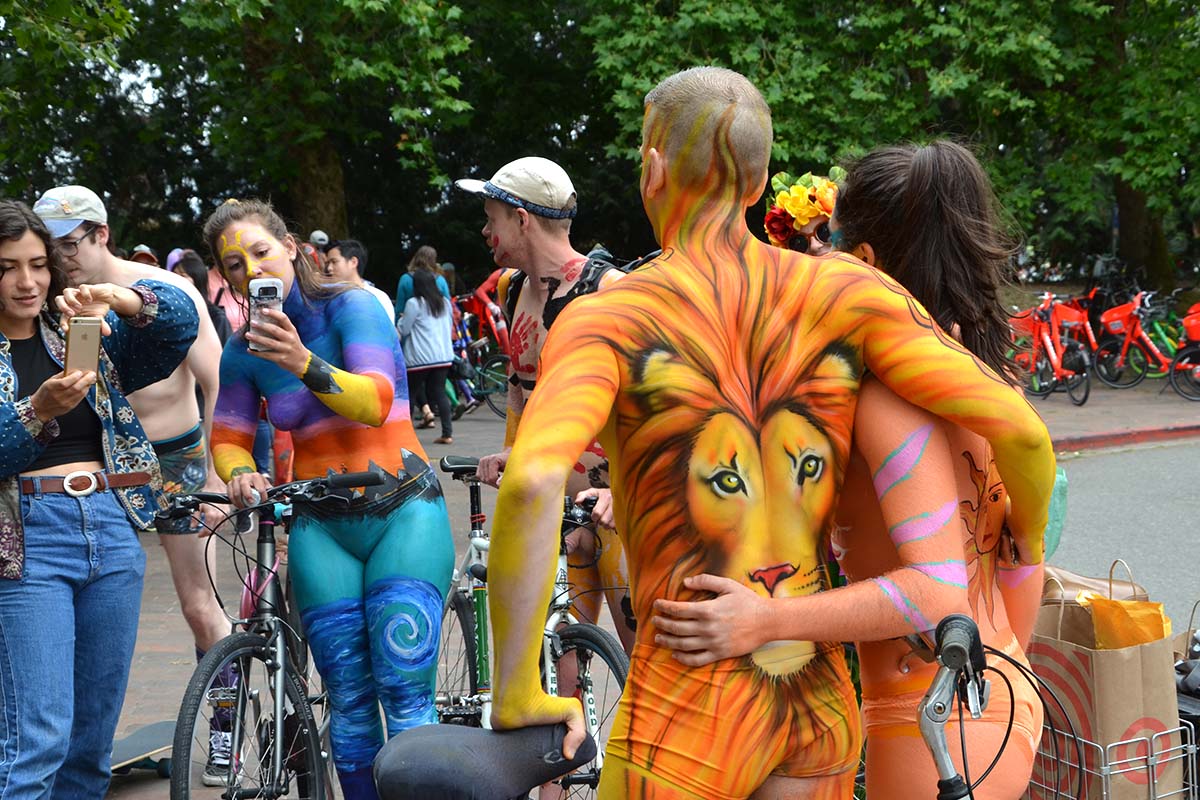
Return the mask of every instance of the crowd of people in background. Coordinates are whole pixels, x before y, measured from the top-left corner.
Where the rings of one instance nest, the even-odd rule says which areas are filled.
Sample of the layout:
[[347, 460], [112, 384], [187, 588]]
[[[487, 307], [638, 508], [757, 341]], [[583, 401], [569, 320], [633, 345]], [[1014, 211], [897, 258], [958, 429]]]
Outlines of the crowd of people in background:
[[[910, 719], [929, 671], [911, 662], [910, 640], [955, 609], [977, 617], [985, 640], [1018, 661], [1031, 631], [1054, 458], [1044, 426], [1010, 381], [1005, 322], [995, 291], [1007, 251], [991, 186], [969, 150], [948, 142], [878, 150], [853, 163], [842, 186], [809, 176], [775, 198], [788, 216], [768, 214], [767, 243], [747, 231], [744, 211], [760, 197], [773, 141], [770, 112], [758, 89], [732, 71], [698, 67], [667, 78], [646, 97], [641, 199], [663, 252], [632, 274], [569, 240], [579, 200], [565, 170], [545, 158], [517, 158], [487, 180], [459, 179], [458, 188], [479, 196], [496, 271], [477, 292], [510, 359], [505, 449], [480, 460], [477, 477], [499, 488], [488, 576], [496, 661], [492, 723], [499, 728], [566, 722], [565, 757], [583, 740], [578, 700], [544, 694], [536, 670], [565, 494], [598, 498], [593, 515], [592, 564], [571, 574], [591, 620], [604, 596], [632, 666], [606, 754], [601, 796], [747, 797], [764, 788], [782, 796], [849, 797], [866, 732], [871, 785], [930, 781]], [[415, 429], [441, 425], [435, 445], [453, 444], [453, 420], [479, 404], [468, 389], [454, 406], [447, 390], [461, 343], [457, 270], [426, 243], [416, 248], [392, 298], [368, 280], [368, 248], [317, 229], [302, 241], [266, 201], [228, 200], [210, 212], [199, 249], [116, 248], [102, 199], [88, 187], [51, 188], [32, 205], [0, 200], [0, 704], [0, 796], [100, 799], [107, 788], [112, 743], [136, 637], [145, 556], [137, 539], [171, 495], [218, 490], [238, 509], [257, 503], [274, 482], [383, 468], [381, 485], [342, 490], [342, 506], [295, 509], [288, 565], [305, 634], [330, 699], [332, 757], [346, 800], [377, 800], [371, 764], [387, 737], [437, 720], [433, 703], [440, 624], [455, 557], [441, 487]], [[231, 629], [208, 584], [214, 560], [198, 533], [222, 523], [221, 508], [158, 530], [198, 659]], [[1041, 721], [1030, 696], [1016, 695], [970, 727], [971, 750], [992, 752], [1010, 710], [1017, 730], [999, 779], [977, 797], [1017, 797], [1028, 778]], [[96, 364], [66, 369], [71, 334], [94, 324], [106, 332]], [[214, 726], [206, 772], [218, 786], [237, 763], [230, 732]], [[853, 639], [863, 654], [861, 710], [841, 648]], [[262, 278], [279, 289], [279, 308], [247, 303]], [[850, 582], [832, 587], [824, 569], [833, 554]]]

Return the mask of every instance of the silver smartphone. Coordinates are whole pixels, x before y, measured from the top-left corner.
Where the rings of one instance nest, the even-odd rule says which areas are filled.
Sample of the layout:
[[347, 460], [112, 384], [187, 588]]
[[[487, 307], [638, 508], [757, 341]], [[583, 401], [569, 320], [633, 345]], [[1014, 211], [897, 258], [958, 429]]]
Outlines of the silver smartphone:
[[83, 372], [98, 372], [99, 354], [102, 340], [101, 319], [94, 317], [83, 317], [77, 316], [70, 319], [66, 342], [66, 353], [64, 361], [64, 374], [76, 370]]
[[[262, 317], [262, 311], [265, 307], [281, 311], [283, 302], [283, 285], [281, 280], [277, 278], [257, 278], [250, 281], [248, 289], [250, 308], [250, 320], [270, 321]], [[266, 349], [251, 342], [248, 346], [249, 350], [258, 351]]]

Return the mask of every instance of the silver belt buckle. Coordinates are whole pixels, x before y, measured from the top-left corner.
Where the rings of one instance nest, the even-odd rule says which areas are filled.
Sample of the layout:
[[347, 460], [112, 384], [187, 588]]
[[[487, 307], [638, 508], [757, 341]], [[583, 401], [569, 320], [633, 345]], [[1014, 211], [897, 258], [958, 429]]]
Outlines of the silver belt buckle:
[[[93, 472], [80, 470], [67, 474], [63, 480], [63, 489], [65, 493], [73, 497], [84, 497], [92, 494], [99, 488], [99, 482], [96, 476]], [[72, 489], [71, 483], [74, 479], [79, 477], [87, 478], [89, 482], [88, 486], [81, 490]]]

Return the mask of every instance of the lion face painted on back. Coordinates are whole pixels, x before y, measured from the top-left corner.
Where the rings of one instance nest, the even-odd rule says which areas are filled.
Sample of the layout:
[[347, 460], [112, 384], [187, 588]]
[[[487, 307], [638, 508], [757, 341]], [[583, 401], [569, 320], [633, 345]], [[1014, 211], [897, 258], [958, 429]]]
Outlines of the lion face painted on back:
[[[823, 536], [845, 470], [854, 404], [861, 368], [857, 352], [842, 342], [828, 325], [811, 325], [767, 307], [734, 321], [714, 308], [681, 304], [676, 294], [672, 317], [695, 315], [667, 332], [660, 328], [646, 330], [645, 348], [635, 356], [629, 388], [643, 416], [625, 443], [625, 474], [637, 498], [651, 492], [656, 503], [636, 502], [640, 513], [656, 517], [646, 531], [669, 529], [669, 535], [653, 534], [659, 563], [672, 565], [664, 572], [655, 569], [642, 597], [680, 596], [683, 578], [703, 571], [728, 577], [767, 597], [803, 596], [826, 588]], [[772, 643], [751, 655], [755, 665], [769, 675], [780, 676], [802, 671], [817, 651], [811, 642]]]

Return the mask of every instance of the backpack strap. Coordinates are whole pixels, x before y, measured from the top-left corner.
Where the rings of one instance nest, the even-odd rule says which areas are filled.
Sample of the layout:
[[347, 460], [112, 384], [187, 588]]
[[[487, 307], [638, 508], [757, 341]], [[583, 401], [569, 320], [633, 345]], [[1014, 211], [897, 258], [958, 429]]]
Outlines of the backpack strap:
[[515, 314], [520, 293], [528, 277], [524, 271], [514, 270], [509, 278], [504, 295], [503, 309], [510, 327], [514, 324]]
[[[599, 289], [603, 277], [609, 270], [620, 269], [613, 264], [603, 259], [593, 257], [588, 259], [578, 279], [569, 291], [561, 297], [548, 300], [543, 315], [543, 323], [548, 332], [560, 312], [575, 299], [593, 293]], [[551, 295], [556, 287], [553, 283], [551, 287]]]

